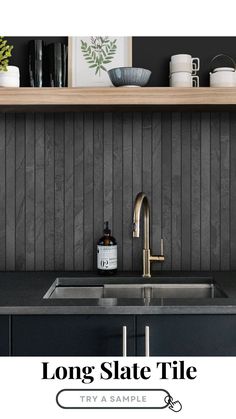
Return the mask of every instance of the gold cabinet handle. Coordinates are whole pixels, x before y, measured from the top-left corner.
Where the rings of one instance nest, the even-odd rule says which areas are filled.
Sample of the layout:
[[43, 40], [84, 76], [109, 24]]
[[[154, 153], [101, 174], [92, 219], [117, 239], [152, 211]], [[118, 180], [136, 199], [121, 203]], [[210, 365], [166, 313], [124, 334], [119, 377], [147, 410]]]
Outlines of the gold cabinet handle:
[[145, 326], [145, 356], [148, 357], [150, 356], [150, 330], [149, 326]]
[[127, 326], [123, 326], [122, 331], [122, 356], [125, 357], [127, 356]]

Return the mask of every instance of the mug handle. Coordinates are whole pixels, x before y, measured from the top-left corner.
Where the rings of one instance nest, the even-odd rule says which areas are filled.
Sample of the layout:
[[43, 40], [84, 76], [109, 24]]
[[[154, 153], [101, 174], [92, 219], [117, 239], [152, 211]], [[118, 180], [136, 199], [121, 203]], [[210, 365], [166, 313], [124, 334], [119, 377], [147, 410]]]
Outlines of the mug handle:
[[[198, 57], [194, 57], [193, 59], [192, 57], [192, 65], [195, 64], [196, 65], [195, 69], [193, 68], [194, 71], [199, 71], [200, 69], [200, 59]], [[196, 63], [193, 62], [196, 61]]]
[[199, 76], [194, 75], [193, 77], [192, 75], [192, 86], [195, 87], [199, 87]]
[[192, 74], [193, 76], [197, 74], [197, 63], [193, 62], [192, 63]]

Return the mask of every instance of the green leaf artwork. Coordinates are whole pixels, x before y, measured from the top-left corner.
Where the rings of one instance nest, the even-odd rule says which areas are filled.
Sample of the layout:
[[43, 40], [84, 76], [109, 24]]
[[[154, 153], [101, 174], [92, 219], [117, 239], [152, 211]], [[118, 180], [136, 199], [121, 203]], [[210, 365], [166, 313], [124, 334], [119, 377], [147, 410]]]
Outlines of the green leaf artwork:
[[81, 49], [83, 56], [87, 63], [89, 68], [94, 69], [95, 75], [101, 76], [102, 71], [107, 72], [106, 65], [112, 62], [117, 51], [117, 39], [112, 41], [107, 37], [91, 37], [91, 43], [89, 44], [81, 39]]
[[11, 57], [11, 52], [13, 48], [13, 46], [9, 45], [8, 44], [6, 39], [5, 41], [3, 36], [0, 36], [0, 71], [7, 71], [7, 67], [9, 62], [9, 58]]

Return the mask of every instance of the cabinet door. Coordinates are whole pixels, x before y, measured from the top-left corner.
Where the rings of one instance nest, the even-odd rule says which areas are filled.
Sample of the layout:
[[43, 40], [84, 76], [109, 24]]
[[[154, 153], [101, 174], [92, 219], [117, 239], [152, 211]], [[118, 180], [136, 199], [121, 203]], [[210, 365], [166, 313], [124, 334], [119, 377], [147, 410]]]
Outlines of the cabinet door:
[[122, 356], [123, 336], [123, 326], [127, 326], [127, 355], [134, 355], [135, 346], [134, 325], [135, 316], [123, 316], [93, 315], [89, 316], [83, 315], [24, 315], [20, 316], [13, 316], [12, 323], [12, 352], [14, 356]]
[[1, 315], [0, 316], [0, 356], [8, 356], [9, 354], [9, 316]]
[[143, 356], [145, 351], [145, 326], [149, 326], [150, 356], [236, 356], [236, 315], [230, 315], [164, 315], [138, 316], [137, 325], [137, 352], [139, 356]]

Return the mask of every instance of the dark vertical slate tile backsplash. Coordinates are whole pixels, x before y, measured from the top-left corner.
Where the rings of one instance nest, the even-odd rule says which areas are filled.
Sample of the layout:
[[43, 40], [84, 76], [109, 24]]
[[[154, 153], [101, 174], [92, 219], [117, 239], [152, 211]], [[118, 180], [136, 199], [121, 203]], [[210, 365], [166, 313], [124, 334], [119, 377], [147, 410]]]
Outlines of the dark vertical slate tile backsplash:
[[153, 270], [223, 270], [236, 269], [236, 112], [150, 112], [80, 113], [0, 113], [0, 270], [93, 270], [96, 266], [96, 241], [102, 235], [103, 220], [108, 220], [119, 245], [119, 270], [140, 270], [142, 262], [142, 239], [132, 239], [132, 212], [135, 195], [143, 189], [150, 197], [151, 209], [152, 251], [159, 254], [161, 237], [163, 237], [166, 261], [163, 265], [153, 264]]

